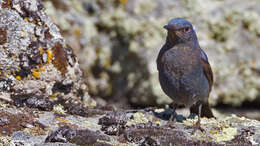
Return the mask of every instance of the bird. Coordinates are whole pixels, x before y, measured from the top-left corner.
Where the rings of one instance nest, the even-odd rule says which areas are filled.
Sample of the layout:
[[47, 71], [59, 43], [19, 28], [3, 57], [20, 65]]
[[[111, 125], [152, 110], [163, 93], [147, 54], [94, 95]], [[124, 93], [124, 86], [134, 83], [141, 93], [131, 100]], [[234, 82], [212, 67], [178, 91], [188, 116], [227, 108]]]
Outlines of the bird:
[[213, 73], [206, 54], [200, 47], [197, 37], [196, 33], [191, 23], [187, 20], [183, 18], [173, 18], [164, 27], [167, 31], [167, 35], [165, 43], [160, 50], [158, 56], [156, 60], [158, 73], [159, 75], [159, 80], [161, 87], [165, 94], [173, 100], [172, 109], [173, 107], [174, 112], [178, 105], [183, 105], [190, 109], [190, 113], [198, 114], [198, 120], [195, 126], [200, 129], [200, 117], [215, 118], [209, 105], [208, 99], [213, 85]]

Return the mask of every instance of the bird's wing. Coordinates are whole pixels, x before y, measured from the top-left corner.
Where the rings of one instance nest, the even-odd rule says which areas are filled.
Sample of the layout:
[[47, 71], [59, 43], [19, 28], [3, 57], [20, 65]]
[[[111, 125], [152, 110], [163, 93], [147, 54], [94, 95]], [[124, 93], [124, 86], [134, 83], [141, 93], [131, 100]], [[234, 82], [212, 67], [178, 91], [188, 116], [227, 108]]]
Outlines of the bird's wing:
[[[201, 57], [203, 70], [206, 77], [209, 83], [210, 91], [211, 91], [213, 83], [213, 75], [210, 64], [209, 64], [207, 56], [205, 52], [201, 49], [200, 50], [200, 55]], [[202, 104], [201, 115], [201, 117], [214, 118], [213, 112], [212, 111], [209, 105], [208, 100], [207, 101], [201, 102], [199, 102], [191, 107], [190, 108], [190, 112], [193, 113], [198, 114], [199, 106], [201, 104]]]
[[207, 56], [205, 52], [201, 49], [200, 48], [200, 53], [201, 57], [203, 70], [206, 77], [209, 83], [210, 91], [211, 91], [213, 83], [213, 74], [210, 64], [209, 64]]

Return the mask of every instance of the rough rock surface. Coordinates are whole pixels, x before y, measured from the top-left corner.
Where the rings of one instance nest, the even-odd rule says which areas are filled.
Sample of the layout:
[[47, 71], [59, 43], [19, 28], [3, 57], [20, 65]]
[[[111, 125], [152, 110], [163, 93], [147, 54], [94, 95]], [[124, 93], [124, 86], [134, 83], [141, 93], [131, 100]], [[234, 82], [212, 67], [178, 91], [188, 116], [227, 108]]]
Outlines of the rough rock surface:
[[82, 99], [87, 107], [96, 103], [91, 102], [89, 95], [88, 97], [87, 86], [83, 83], [82, 74], [78, 62], [70, 46], [67, 45], [61, 35], [58, 28], [45, 13], [42, 3], [35, 0], [0, 0], [0, 50], [0, 99], [11, 102], [18, 106], [25, 106], [39, 108], [46, 110], [50, 110], [53, 108], [53, 104], [59, 103], [63, 104], [64, 103], [82, 104]]
[[119, 111], [104, 109], [92, 109], [87, 116], [72, 115], [63, 110], [49, 111], [44, 111], [33, 108], [23, 107], [17, 108], [12, 105], [1, 103], [0, 106], [0, 143], [4, 145], [35, 145], [39, 146], [52, 145], [64, 145], [68, 146], [81, 145], [104, 145], [108, 146], [117, 145], [171, 145], [212, 145], [216, 146], [227, 145], [260, 145], [260, 122], [233, 115], [231, 116], [219, 119], [208, 119], [202, 118], [201, 124], [204, 131], [202, 132], [199, 130], [192, 134], [194, 128], [192, 127], [197, 121], [193, 119], [184, 120], [183, 123], [168, 123], [162, 118], [165, 110], [159, 109], [148, 109], [132, 111]]
[[253, 101], [259, 101], [260, 93], [260, 77], [259, 73], [260, 67], [260, 32], [258, 28], [260, 27], [260, 6], [258, 0], [245, 1], [241, 0], [210, 0], [205, 2], [204, 0], [174, 0], [110, 0], [102, 1], [80, 0], [54, 0], [56, 1], [45, 0], [44, 3], [47, 12], [56, 24], [61, 28], [62, 32], [68, 41], [73, 47], [80, 61], [81, 67], [86, 75], [91, 95], [102, 97], [112, 102], [110, 103], [120, 102], [131, 103], [135, 106], [140, 105], [152, 105], [165, 103], [171, 101], [161, 90], [158, 80], [155, 62], [157, 54], [164, 41], [166, 33], [162, 28], [172, 17], [183, 17], [188, 19], [194, 24], [201, 46], [208, 55], [212, 67], [214, 72], [215, 82], [213, 91], [210, 99], [212, 104], [221, 103], [236, 105], [240, 105], [244, 100]]

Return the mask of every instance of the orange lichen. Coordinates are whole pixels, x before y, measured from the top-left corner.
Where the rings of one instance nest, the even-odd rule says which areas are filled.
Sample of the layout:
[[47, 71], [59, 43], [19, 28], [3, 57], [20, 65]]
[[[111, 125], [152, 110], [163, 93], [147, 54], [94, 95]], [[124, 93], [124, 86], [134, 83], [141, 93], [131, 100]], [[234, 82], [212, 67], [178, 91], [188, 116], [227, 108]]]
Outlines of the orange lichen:
[[79, 28], [75, 28], [74, 31], [75, 36], [76, 35], [80, 35], [81, 34], [81, 30]]
[[2, 8], [11, 8], [11, 4], [12, 0], [3, 0], [2, 3]]
[[6, 43], [7, 41], [7, 33], [6, 28], [0, 28], [0, 45], [2, 45]]
[[[52, 39], [53, 37], [48, 28], [44, 33], [45, 38], [48, 39]], [[46, 27], [48, 27], [47, 25]]]
[[1, 111], [0, 116], [0, 117], [5, 118], [6, 118], [7, 122], [3, 122], [2, 120], [2, 125], [0, 126], [0, 130], [1, 136], [6, 136], [6, 135], [10, 136], [14, 133], [13, 132], [21, 130], [25, 129], [24, 128], [24, 126], [22, 125], [31, 124], [33, 123], [32, 118], [25, 114], [19, 113], [21, 114], [11, 114], [7, 112], [3, 111]]
[[39, 78], [40, 76], [39, 70], [37, 69], [35, 69], [32, 73], [32, 74], [34, 77]]
[[128, 2], [128, 0], [117, 0], [125, 7]]
[[62, 122], [66, 123], [67, 122], [69, 121], [67, 120], [65, 120], [61, 117], [56, 117], [56, 120]]
[[56, 44], [53, 48], [52, 47], [53, 55], [54, 57], [52, 62], [55, 68], [56, 68], [63, 74], [65, 74], [67, 71], [67, 65], [68, 65], [66, 56], [65, 49], [62, 45], [63, 44], [57, 43]]
[[100, 54], [102, 52], [100, 48], [96, 48], [95, 50], [97, 54]]
[[51, 51], [49, 49], [47, 50], [48, 56], [47, 64], [48, 62], [49, 64], [52, 60], [53, 55]]

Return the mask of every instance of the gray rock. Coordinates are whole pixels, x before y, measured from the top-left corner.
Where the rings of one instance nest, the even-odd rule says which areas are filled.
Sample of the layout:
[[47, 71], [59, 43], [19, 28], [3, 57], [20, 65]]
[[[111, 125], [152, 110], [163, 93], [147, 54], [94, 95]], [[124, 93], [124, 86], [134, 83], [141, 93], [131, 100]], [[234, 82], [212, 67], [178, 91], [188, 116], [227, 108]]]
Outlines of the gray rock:
[[[259, 145], [259, 139], [260, 121], [252, 120], [242, 117], [238, 117], [234, 115], [222, 117], [215, 119], [202, 118], [201, 125], [204, 131], [197, 130], [193, 135], [192, 132], [197, 120], [196, 116], [194, 120], [189, 118], [180, 122], [169, 122], [159, 116], [165, 112], [161, 109], [146, 109], [131, 111], [126, 111], [122, 110], [118, 111], [106, 111], [109, 113], [103, 115], [95, 114], [91, 118], [87, 117], [67, 114], [68, 115], [58, 115], [52, 112], [40, 111], [35, 111], [35, 109], [25, 107], [17, 109], [18, 108], [10, 104], [6, 111], [1, 109], [5, 108], [0, 103], [0, 115], [7, 115], [11, 121], [5, 125], [0, 127], [0, 133], [2, 134], [6, 130], [5, 126], [10, 129], [7, 134], [0, 136], [0, 143], [3, 143], [7, 145], [35, 145], [39, 146], [46, 145], [107, 145], [165, 145], [173, 144], [188, 145], [197, 145], [201, 144], [210, 145], [236, 145], [238, 142], [242, 145]], [[24, 114], [7, 114], [10, 109], [14, 109]], [[45, 122], [40, 118], [42, 115], [54, 115], [56, 118], [49, 118], [46, 116]], [[26, 128], [24, 125], [32, 125]], [[15, 117], [17, 121], [13, 119]], [[49, 125], [45, 123], [50, 123]]]
[[79, 104], [84, 102], [85, 106], [95, 106], [95, 102], [88, 97], [87, 86], [83, 83], [81, 71], [76, 57], [73, 53], [71, 47], [67, 45], [60, 33], [58, 28], [45, 13], [41, 2], [34, 0], [28, 0], [22, 1], [18, 0], [12, 1], [5, 1], [1, 1], [0, 14], [0, 49], [2, 50], [0, 54], [0, 83], [1, 99], [6, 101], [13, 102], [18, 106], [27, 106], [35, 108], [40, 108], [44, 110], [51, 110], [53, 107], [53, 102], [58, 100], [69, 100], [73, 103]]

